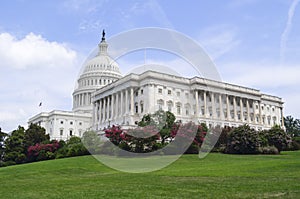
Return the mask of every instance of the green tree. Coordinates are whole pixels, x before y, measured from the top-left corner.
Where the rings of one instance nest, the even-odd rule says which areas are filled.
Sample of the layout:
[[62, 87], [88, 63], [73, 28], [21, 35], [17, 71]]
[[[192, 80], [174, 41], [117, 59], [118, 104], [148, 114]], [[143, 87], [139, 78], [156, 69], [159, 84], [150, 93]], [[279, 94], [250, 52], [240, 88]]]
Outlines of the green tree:
[[5, 151], [5, 147], [4, 143], [5, 139], [7, 136], [7, 134], [1, 131], [3, 130], [0, 128], [0, 164], [3, 160], [4, 153]]
[[269, 146], [275, 146], [278, 150], [279, 154], [282, 150], [288, 149], [290, 144], [291, 144], [292, 140], [290, 135], [285, 132], [280, 126], [277, 125], [268, 130], [263, 131], [263, 133], [267, 140]]
[[300, 136], [300, 121], [299, 119], [295, 119], [291, 116], [286, 116], [288, 117], [284, 117], [284, 123], [286, 130], [287, 133], [292, 135], [293, 136]]
[[25, 162], [26, 158], [25, 152], [26, 154], [26, 149], [24, 141], [25, 134], [25, 130], [23, 127], [19, 126], [18, 129], [14, 130], [7, 138], [4, 142], [5, 146], [5, 150], [4, 159], [5, 162], [8, 162], [8, 164], [17, 164]]
[[45, 133], [45, 129], [42, 127], [38, 125], [34, 124], [30, 124], [29, 128], [25, 131], [25, 135], [24, 139], [25, 143], [25, 147], [28, 148], [30, 146], [34, 146], [35, 144], [44, 143], [50, 143], [50, 139], [49, 135]]
[[173, 126], [176, 119], [176, 118], [173, 113], [172, 113], [168, 111], [159, 110], [152, 114], [148, 114], [144, 115], [140, 122], [139, 121], [138, 126], [142, 127], [149, 126], [155, 126], [159, 131], [160, 136], [161, 140], [161, 144], [164, 145], [167, 139], [171, 138], [171, 131]]

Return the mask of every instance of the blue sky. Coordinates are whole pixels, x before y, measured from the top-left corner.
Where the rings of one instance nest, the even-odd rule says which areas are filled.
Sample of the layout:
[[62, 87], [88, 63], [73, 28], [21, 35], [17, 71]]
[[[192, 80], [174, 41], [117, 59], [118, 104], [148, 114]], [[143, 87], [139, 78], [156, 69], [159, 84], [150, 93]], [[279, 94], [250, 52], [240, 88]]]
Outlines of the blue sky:
[[[282, 97], [285, 102], [285, 114], [300, 118], [300, 108], [298, 104], [300, 100], [300, 80], [299, 76], [300, 68], [300, 9], [299, 0], [215, 0], [173, 1], [169, 0], [153, 1], [105, 1], [91, 0], [41, 1], [10, 0], [1, 2], [0, 13], [0, 125], [4, 131], [11, 131], [19, 125], [26, 125], [27, 119], [40, 111], [49, 111], [53, 109], [72, 110], [72, 94], [77, 76], [84, 60], [97, 45], [101, 37], [102, 28], [106, 29], [107, 37], [135, 28], [154, 27], [169, 28], [181, 32], [199, 43], [214, 61], [222, 79], [226, 82], [257, 88], [263, 92]], [[156, 57], [158, 63], [167, 61]], [[38, 107], [39, 101], [43, 101], [43, 107]], [[120, 69], [124, 72], [125, 66], [120, 65]], [[175, 60], [167, 63], [180, 63]]]

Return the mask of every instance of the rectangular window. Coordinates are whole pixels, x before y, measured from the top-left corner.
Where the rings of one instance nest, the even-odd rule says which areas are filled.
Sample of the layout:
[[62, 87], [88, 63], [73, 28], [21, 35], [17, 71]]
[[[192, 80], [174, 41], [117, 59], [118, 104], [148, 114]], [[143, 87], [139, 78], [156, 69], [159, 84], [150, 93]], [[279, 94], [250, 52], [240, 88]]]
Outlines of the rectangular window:
[[168, 90], [168, 95], [171, 95], [171, 90]]
[[60, 129], [60, 136], [63, 136], [63, 129]]
[[162, 89], [160, 87], [158, 90], [159, 95], [160, 94], [162, 94]]
[[143, 89], [141, 89], [141, 96], [143, 93]]
[[177, 96], [180, 97], [180, 92], [177, 92]]
[[70, 136], [74, 135], [73, 134], [73, 131], [71, 129], [69, 132]]

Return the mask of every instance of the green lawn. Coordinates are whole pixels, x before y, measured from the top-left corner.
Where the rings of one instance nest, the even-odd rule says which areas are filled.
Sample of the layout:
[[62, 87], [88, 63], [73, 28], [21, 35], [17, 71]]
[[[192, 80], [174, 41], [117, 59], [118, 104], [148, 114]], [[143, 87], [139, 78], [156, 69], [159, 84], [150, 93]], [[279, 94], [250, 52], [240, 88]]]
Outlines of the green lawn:
[[0, 198], [6, 199], [7, 198], [223, 198], [300, 198], [300, 151], [295, 152], [284, 152], [280, 155], [238, 155], [210, 154], [204, 159], [198, 159], [197, 155], [185, 155], [171, 165], [159, 171], [148, 173], [136, 174], [124, 173], [113, 170], [101, 164], [91, 156], [87, 156], [54, 160], [0, 168]]

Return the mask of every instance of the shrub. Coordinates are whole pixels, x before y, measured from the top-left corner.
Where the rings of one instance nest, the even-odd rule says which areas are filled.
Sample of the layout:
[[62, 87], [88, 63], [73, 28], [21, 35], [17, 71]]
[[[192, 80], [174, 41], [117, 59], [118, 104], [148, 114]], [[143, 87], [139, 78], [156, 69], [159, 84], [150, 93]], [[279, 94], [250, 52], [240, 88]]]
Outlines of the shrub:
[[292, 141], [291, 137], [279, 126], [275, 126], [270, 129], [266, 131], [263, 131], [266, 139], [267, 139], [269, 147], [270, 146], [275, 146], [278, 150], [280, 154], [280, 151], [288, 149]]
[[229, 134], [226, 148], [226, 152], [232, 154], [255, 154], [259, 153], [259, 149], [261, 142], [258, 132], [251, 128], [247, 125], [243, 125], [232, 130]]
[[260, 147], [259, 149], [259, 153], [262, 154], [279, 154], [279, 153], [278, 149], [274, 146], [268, 146], [266, 147]]

